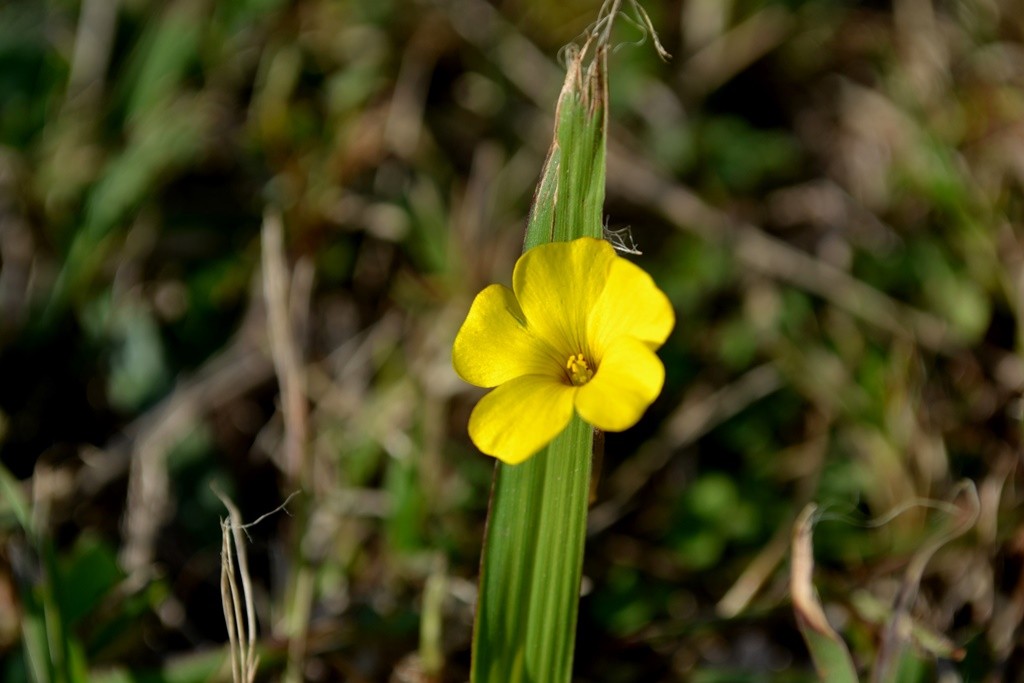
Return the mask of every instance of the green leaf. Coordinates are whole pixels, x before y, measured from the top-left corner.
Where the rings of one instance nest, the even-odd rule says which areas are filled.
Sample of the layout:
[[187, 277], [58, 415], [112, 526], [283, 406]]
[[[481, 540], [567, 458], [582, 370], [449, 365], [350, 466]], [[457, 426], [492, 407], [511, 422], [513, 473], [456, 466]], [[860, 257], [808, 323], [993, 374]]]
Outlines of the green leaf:
[[[516, 466], [497, 463], [481, 567], [480, 588], [474, 635], [471, 678], [473, 682], [515, 683], [519, 681], [567, 683], [571, 678], [590, 481], [593, 429], [575, 415], [565, 431], [538, 454]], [[558, 105], [554, 140], [542, 173], [526, 233], [524, 251], [543, 243], [601, 236], [605, 179], [606, 73], [605, 48], [599, 47], [586, 66], [580, 54], [570, 66]]]
[[9, 542], [9, 552], [13, 557], [12, 566], [22, 604], [22, 641], [25, 661], [31, 680], [36, 683], [74, 683], [87, 680], [84, 654], [80, 644], [71, 633], [59, 599], [59, 574], [51, 540], [36, 529], [28, 506], [13, 475], [0, 465], [0, 492], [21, 527], [24, 537], [14, 537]]
[[9, 509], [18, 525], [28, 534], [32, 534], [33, 527], [30, 509], [15, 478], [6, 467], [0, 464], [0, 502], [4, 506], [0, 508], [0, 513], [6, 512], [5, 508]]
[[116, 552], [102, 540], [87, 532], [77, 538], [71, 553], [59, 561], [60, 579], [63, 588], [60, 592], [61, 607], [65, 620], [70, 624], [75, 624], [91, 613], [124, 576], [117, 565]]
[[[107, 670], [91, 672], [89, 680], [93, 683], [205, 683], [231, 680], [227, 647], [172, 658], [155, 670], [136, 671], [121, 667], [112, 668]], [[278, 653], [261, 649], [260, 656], [263, 663], [280, 661], [280, 657]]]
[[[933, 657], [957, 661], [964, 659], [965, 651], [945, 635], [933, 629], [923, 622], [908, 615], [909, 635], [911, 643], [919, 650]], [[850, 596], [852, 606], [860, 618], [869, 623], [882, 627], [893, 617], [892, 607], [865, 590], [860, 590]]]
[[568, 428], [541, 452], [518, 466], [497, 465], [480, 579], [480, 594], [474, 635], [472, 677], [473, 682], [570, 681], [589, 492], [593, 430], [575, 415]]
[[585, 236], [600, 238], [603, 232], [603, 206], [605, 189], [607, 104], [605, 54], [603, 48], [589, 66], [584, 68], [582, 55], [570, 65], [557, 107], [555, 133], [535, 196], [524, 244], [524, 251], [538, 245], [555, 241], [566, 241]]

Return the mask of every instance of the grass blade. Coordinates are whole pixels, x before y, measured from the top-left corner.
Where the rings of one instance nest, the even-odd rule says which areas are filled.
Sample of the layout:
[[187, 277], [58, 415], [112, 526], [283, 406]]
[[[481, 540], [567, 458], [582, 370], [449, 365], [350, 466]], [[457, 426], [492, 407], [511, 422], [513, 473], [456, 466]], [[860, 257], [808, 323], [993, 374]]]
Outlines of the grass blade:
[[[566, 430], [541, 452], [516, 467], [497, 463], [481, 567], [480, 590], [473, 644], [472, 682], [514, 683], [518, 681], [569, 682], [571, 675], [589, 491], [593, 429], [575, 415]], [[605, 178], [606, 52], [603, 45], [588, 54], [585, 47], [571, 62], [558, 104], [554, 140], [542, 173], [526, 233], [523, 251], [546, 242], [601, 236]]]
[[857, 683], [858, 679], [853, 661], [846, 644], [828, 622], [820, 603], [816, 597], [812, 581], [813, 571], [813, 552], [812, 541], [813, 521], [817, 508], [813, 503], [803, 509], [794, 526], [793, 533], [791, 571], [791, 594], [798, 625], [809, 651], [820, 679], [832, 683]]
[[607, 99], [606, 83], [606, 49], [601, 47], [587, 65], [583, 51], [570, 64], [557, 106], [555, 133], [535, 196], [524, 244], [524, 251], [543, 243], [571, 240], [583, 236], [601, 238], [605, 181]]

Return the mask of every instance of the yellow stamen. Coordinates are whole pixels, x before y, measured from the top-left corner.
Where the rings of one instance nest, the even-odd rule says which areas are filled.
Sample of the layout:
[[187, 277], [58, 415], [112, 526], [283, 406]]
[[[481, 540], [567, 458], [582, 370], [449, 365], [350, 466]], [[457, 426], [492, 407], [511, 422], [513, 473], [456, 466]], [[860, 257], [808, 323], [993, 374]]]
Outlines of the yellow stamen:
[[594, 372], [590, 367], [582, 353], [569, 356], [566, 366], [570, 380], [573, 385], [579, 386], [587, 383], [593, 376]]

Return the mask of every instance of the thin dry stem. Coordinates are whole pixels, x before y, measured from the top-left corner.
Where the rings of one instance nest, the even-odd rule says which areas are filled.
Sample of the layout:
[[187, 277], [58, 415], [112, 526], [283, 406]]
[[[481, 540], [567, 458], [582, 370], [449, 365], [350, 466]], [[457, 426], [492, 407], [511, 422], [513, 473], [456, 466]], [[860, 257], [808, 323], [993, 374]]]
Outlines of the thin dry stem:
[[308, 442], [308, 407], [306, 399], [305, 378], [297, 341], [294, 334], [289, 304], [289, 276], [283, 245], [283, 228], [280, 216], [269, 211], [264, 218], [262, 237], [263, 288], [267, 309], [267, 325], [272, 357], [281, 392], [281, 408], [285, 426], [284, 449], [286, 473], [292, 483], [306, 484], [307, 469], [306, 446]]
[[[267, 330], [281, 397], [281, 409], [284, 426], [284, 469], [288, 480], [310, 494], [315, 494], [312, 478], [312, 465], [309, 455], [309, 409], [307, 397], [307, 380], [294, 323], [297, 316], [294, 312], [307, 309], [312, 283], [312, 269], [299, 267], [290, 282], [283, 244], [283, 225], [279, 215], [268, 210], [264, 218], [262, 237], [263, 288], [267, 307]], [[292, 551], [296, 569], [287, 593], [289, 601], [285, 626], [289, 640], [287, 662], [283, 681], [299, 681], [307, 649], [308, 623], [315, 594], [313, 571], [303, 553], [306, 524], [310, 517], [308, 498], [301, 502], [292, 539]], [[296, 290], [302, 290], [302, 301], [296, 294]]]
[[104, 78], [110, 58], [117, 21], [119, 0], [84, 0], [81, 5], [68, 81], [67, 97], [65, 115], [82, 109], [93, 110], [100, 101], [103, 93]]
[[793, 605], [797, 615], [811, 628], [837, 642], [842, 640], [829, 623], [822, 607], [815, 593], [813, 582], [813, 572], [814, 566], [812, 536], [814, 522], [817, 516], [817, 505], [810, 503], [802, 510], [792, 530], [792, 552], [790, 586]]
[[[639, 29], [642, 34], [641, 39], [634, 44], [639, 45], [644, 43], [649, 37], [652, 41], [656, 52], [661, 59], [666, 61], [672, 57], [663, 46], [648, 14], [638, 0], [628, 0], [632, 15], [622, 10], [622, 0], [604, 0], [597, 19], [581, 36], [584, 44], [580, 51], [585, 52], [592, 43], [596, 48], [609, 47], [611, 43], [611, 35], [615, 20], [621, 18]], [[567, 54], [563, 51], [564, 56], [572, 57], [572, 54]], [[567, 46], [567, 50], [572, 50], [572, 46]]]
[[703, 47], [687, 61], [682, 70], [682, 79], [691, 95], [702, 96], [715, 90], [779, 45], [788, 37], [796, 23], [790, 12], [779, 6], [771, 5], [748, 18]]
[[[945, 545], [973, 528], [979, 518], [981, 507], [977, 490], [973, 482], [965, 479], [952, 495], [951, 501], [962, 497], [967, 506], [961, 507], [952, 502], [927, 501], [927, 506], [948, 512], [955, 519], [952, 527], [928, 540], [913, 556], [907, 567], [893, 606], [892, 614], [886, 626], [872, 672], [871, 681], [880, 683], [891, 679], [899, 660], [897, 656], [904, 644], [910, 640], [912, 621], [910, 610], [917, 597], [925, 569], [937, 551]], [[899, 514], [909, 508], [904, 506], [894, 514]], [[915, 500], [914, 504], [926, 504]]]
[[[252, 584], [248, 564], [245, 540], [243, 536], [246, 527], [237, 508], [227, 496], [215, 488], [214, 492], [229, 511], [229, 518], [221, 520], [222, 536], [222, 553], [221, 590], [222, 602], [229, 639], [232, 673], [234, 683], [251, 683], [255, 680], [259, 659], [256, 653], [257, 628]], [[236, 574], [242, 586], [240, 594]], [[237, 556], [237, 569], [235, 561]]]
[[741, 613], [770, 579], [786, 556], [791, 536], [790, 530], [797, 517], [796, 510], [804, 507], [817, 492], [819, 480], [829, 441], [827, 436], [828, 422], [818, 430], [823, 432], [811, 437], [807, 442], [795, 448], [793, 455], [807, 464], [807, 474], [801, 477], [794, 496], [792, 517], [784, 523], [780, 524], [775, 534], [769, 542], [748, 565], [730, 588], [716, 605], [716, 613], [725, 618], [733, 618]]

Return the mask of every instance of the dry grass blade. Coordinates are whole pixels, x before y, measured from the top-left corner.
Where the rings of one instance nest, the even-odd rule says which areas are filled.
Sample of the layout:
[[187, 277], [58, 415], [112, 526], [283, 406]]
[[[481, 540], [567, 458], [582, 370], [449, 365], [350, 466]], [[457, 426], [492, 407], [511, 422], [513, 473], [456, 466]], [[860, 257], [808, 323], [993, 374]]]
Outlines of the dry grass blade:
[[[257, 631], [252, 587], [244, 537], [244, 526], [238, 509], [226, 495], [215, 489], [215, 493], [229, 511], [229, 518], [221, 520], [222, 540], [221, 592], [223, 609], [229, 638], [232, 678], [235, 683], [251, 683], [255, 680], [259, 659], [256, 653], [256, 643]], [[241, 582], [241, 594], [238, 586], [239, 578]]]
[[[282, 218], [276, 213], [269, 210], [264, 217], [262, 236], [263, 289], [267, 307], [267, 330], [281, 397], [281, 409], [284, 425], [283, 469], [290, 482], [313, 495], [312, 465], [309, 455], [309, 412], [306, 375], [295, 330], [295, 323], [297, 311], [306, 309], [312, 284], [312, 268], [297, 268], [294, 276], [290, 276], [284, 251]], [[296, 568], [288, 591], [289, 603], [286, 607], [286, 634], [289, 639], [287, 665], [283, 680], [299, 682], [307, 648], [309, 617], [315, 597], [313, 570], [303, 554], [302, 543], [307, 522], [311, 514], [308, 499], [301, 501], [297, 511], [292, 553]], [[299, 303], [298, 291], [305, 295]]]
[[[792, 525], [796, 518], [794, 513], [785, 523], [780, 524], [771, 539], [745, 568], [730, 588], [717, 603], [715, 610], [718, 615], [727, 618], [737, 617], [746, 608], [766, 583], [775, 575], [777, 567], [784, 562], [790, 543]], [[793, 510], [803, 509], [819, 489], [821, 465], [826, 456], [829, 440], [827, 435], [828, 421], [823, 421], [825, 426], [816, 428], [821, 431], [791, 450], [792, 457], [808, 467], [806, 476], [801, 477], [793, 496]]]
[[[934, 657], [956, 661], [963, 659], [966, 650], [955, 643], [950, 637], [906, 613], [904, 617], [909, 623], [909, 632], [915, 651], [929, 654]], [[850, 595], [851, 606], [859, 618], [868, 623], [882, 627], [889, 622], [893, 615], [892, 606], [876, 597], [866, 590], [861, 590]]]
[[774, 573], [778, 565], [784, 561], [790, 535], [786, 526], [781, 526], [770, 541], [744, 570], [740, 576], [723, 596], [716, 605], [716, 613], [725, 618], [737, 617], [747, 606], [764, 584]]
[[285, 468], [292, 482], [305, 482], [308, 471], [306, 452], [308, 428], [308, 407], [306, 401], [305, 376], [293, 328], [289, 295], [290, 289], [288, 271], [283, 245], [283, 228], [280, 216], [269, 211], [264, 218], [262, 237], [262, 255], [264, 294], [267, 305], [267, 320], [271, 351], [281, 391], [282, 410], [285, 426]]
[[815, 593], [813, 582], [813, 571], [814, 567], [812, 537], [813, 527], [817, 506], [811, 503], [804, 508], [793, 527], [790, 587], [794, 610], [800, 630], [807, 645], [820, 679], [832, 683], [856, 683], [858, 679], [851, 655], [842, 639], [829, 623]]
[[84, 107], [90, 110], [99, 102], [102, 94], [106, 73], [113, 47], [119, 3], [115, 1], [93, 0], [86, 0], [82, 5], [74, 43], [74, 49], [68, 81], [67, 99], [64, 114], [70, 114], [76, 108]]
[[944, 507], [955, 517], [955, 523], [949, 530], [938, 534], [922, 546], [914, 555], [908, 565], [894, 603], [891, 616], [886, 626], [872, 673], [871, 681], [878, 683], [894, 680], [904, 646], [912, 640], [914, 624], [910, 611], [917, 595], [927, 564], [940, 548], [973, 528], [978, 520], [981, 508], [978, 492], [973, 483], [968, 480], [963, 482], [953, 494], [952, 499], [962, 498], [966, 504], [963, 508], [952, 503]]
[[712, 92], [744, 69], [784, 42], [795, 24], [794, 19], [786, 9], [775, 5], [771, 5], [757, 12], [700, 50], [688, 60], [683, 69], [682, 78], [691, 95], [702, 96]]

